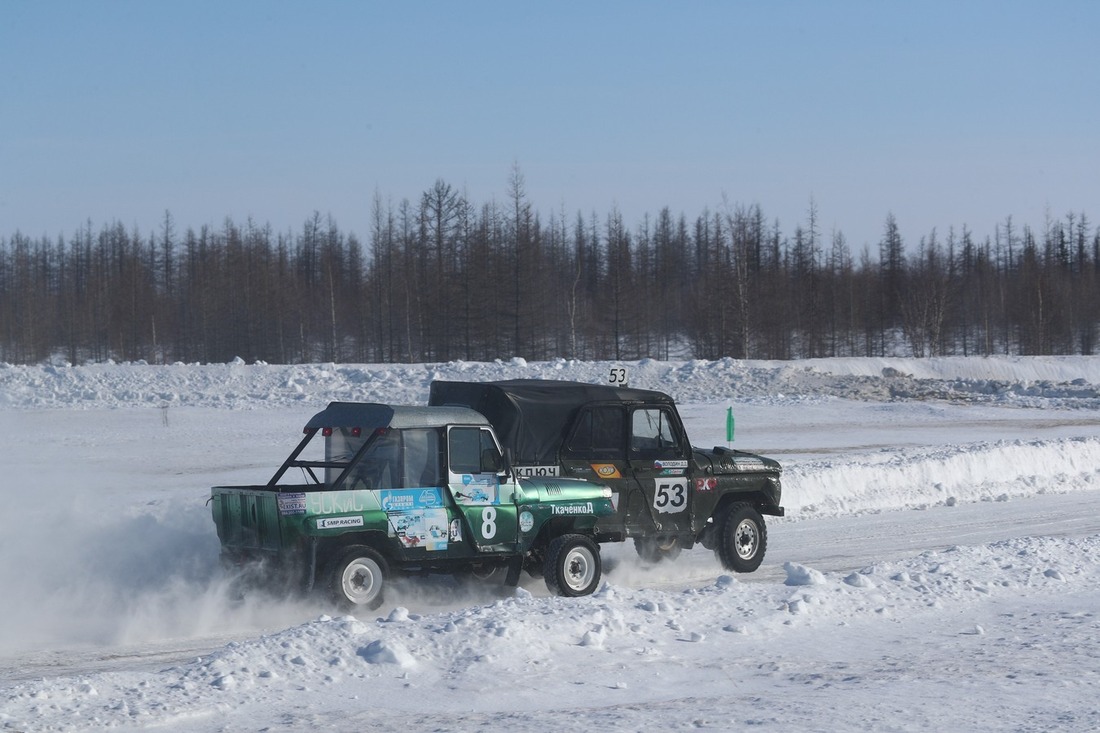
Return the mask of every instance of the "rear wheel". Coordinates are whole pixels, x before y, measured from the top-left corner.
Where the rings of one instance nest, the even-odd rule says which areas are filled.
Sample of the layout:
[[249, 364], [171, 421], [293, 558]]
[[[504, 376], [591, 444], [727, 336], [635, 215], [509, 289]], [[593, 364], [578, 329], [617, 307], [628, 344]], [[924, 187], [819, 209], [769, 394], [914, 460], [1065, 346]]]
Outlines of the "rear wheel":
[[600, 581], [602, 569], [599, 549], [595, 542], [583, 535], [571, 534], [555, 538], [550, 544], [547, 551], [544, 568], [545, 583], [552, 594], [569, 597], [576, 597], [590, 594], [595, 591]]
[[385, 560], [380, 553], [368, 546], [351, 546], [338, 556], [328, 570], [328, 588], [331, 599], [341, 607], [347, 609], [363, 608], [368, 609], [377, 609], [383, 603], [383, 587], [388, 568]]
[[666, 560], [670, 561], [676, 559], [683, 548], [676, 537], [664, 536], [656, 537], [634, 537], [634, 543], [637, 553], [644, 562], [655, 564]]
[[478, 581], [486, 583], [503, 583], [504, 578], [507, 573], [506, 567], [502, 565], [477, 563], [473, 565], [469, 568], [469, 574]]
[[716, 553], [723, 566], [727, 569], [735, 572], [746, 573], [755, 571], [761, 563], [766, 550], [767, 534], [763, 518], [757, 510], [749, 504], [741, 503], [732, 506], [720, 522]]

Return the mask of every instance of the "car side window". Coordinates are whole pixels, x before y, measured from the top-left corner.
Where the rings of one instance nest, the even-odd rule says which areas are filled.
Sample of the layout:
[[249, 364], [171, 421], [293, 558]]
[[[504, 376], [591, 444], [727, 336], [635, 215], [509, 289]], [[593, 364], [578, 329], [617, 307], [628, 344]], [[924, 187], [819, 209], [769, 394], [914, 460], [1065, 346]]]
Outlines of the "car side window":
[[625, 454], [625, 417], [623, 409], [617, 406], [597, 406], [584, 409], [576, 420], [573, 431], [566, 445], [567, 452], [587, 457], [610, 459], [622, 458]]
[[449, 430], [449, 471], [454, 474], [498, 473], [502, 464], [500, 452], [489, 430], [475, 427], [454, 427]]
[[442, 486], [440, 467], [441, 462], [439, 432], [435, 429], [403, 429], [402, 434], [404, 446], [404, 462], [405, 480], [408, 487], [429, 487]]
[[680, 451], [678, 438], [669, 415], [666, 410], [658, 408], [641, 408], [633, 411], [631, 422], [631, 455], [641, 458], [668, 458], [679, 457]]
[[483, 473], [496, 473], [500, 471], [503, 463], [501, 454], [492, 435], [489, 430], [483, 429], [479, 430], [480, 442], [480, 471]]
[[331, 489], [338, 477], [343, 474], [347, 465], [356, 455], [370, 436], [364, 436], [359, 432], [346, 427], [339, 427], [332, 430], [331, 434], [325, 438], [325, 462], [330, 465], [325, 466], [325, 485]]
[[449, 431], [449, 471], [454, 474], [472, 474], [480, 472], [480, 432], [479, 428], [463, 427], [452, 427]]
[[353, 474], [347, 485], [351, 488], [386, 489], [399, 488], [401, 484], [400, 469], [400, 432], [396, 430], [382, 430], [375, 432], [365, 454], [353, 470]]

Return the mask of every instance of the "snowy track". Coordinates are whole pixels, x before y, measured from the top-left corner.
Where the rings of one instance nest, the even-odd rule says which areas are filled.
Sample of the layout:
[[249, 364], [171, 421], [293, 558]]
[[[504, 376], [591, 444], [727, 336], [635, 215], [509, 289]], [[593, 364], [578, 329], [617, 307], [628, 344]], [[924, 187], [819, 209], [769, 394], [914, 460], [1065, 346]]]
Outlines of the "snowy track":
[[[677, 393], [694, 443], [723, 443], [725, 406], [735, 404], [739, 447], [777, 455], [784, 464], [786, 519], [769, 521], [769, 551], [759, 573], [728, 577], [702, 548], [685, 553], [673, 564], [642, 568], [629, 544], [605, 547], [605, 588], [589, 599], [552, 599], [534, 579], [514, 593], [457, 587], [449, 579], [402, 583], [377, 616], [331, 618], [310, 602], [229, 603], [216, 567], [217, 541], [204, 503], [210, 484], [264, 480], [283, 457], [304, 419], [330, 399], [421, 400], [432, 376], [495, 379], [543, 375], [599, 382], [607, 365], [566, 363], [376, 367], [188, 367], [0, 368], [0, 431], [7, 441], [2, 494], [17, 518], [0, 538], [0, 730], [239, 730], [367, 727], [377, 730], [503, 728], [519, 731], [600, 726], [607, 729], [1032, 730], [1086, 730], [1100, 727], [1100, 620], [1100, 414], [1095, 403], [1100, 359], [832, 360], [791, 364], [722, 362], [642, 363], [632, 369], [632, 382]], [[883, 367], [910, 376], [882, 378]], [[906, 391], [922, 399], [889, 399]]]

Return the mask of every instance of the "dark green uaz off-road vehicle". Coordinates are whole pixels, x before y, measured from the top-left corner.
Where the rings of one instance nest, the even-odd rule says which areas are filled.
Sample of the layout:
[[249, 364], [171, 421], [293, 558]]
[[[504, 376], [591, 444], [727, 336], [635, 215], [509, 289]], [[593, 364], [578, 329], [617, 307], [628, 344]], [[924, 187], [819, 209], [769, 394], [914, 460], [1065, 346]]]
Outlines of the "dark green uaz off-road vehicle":
[[506, 568], [510, 584], [517, 584], [521, 570], [544, 576], [549, 590], [560, 595], [577, 596], [592, 593], [601, 581], [601, 558], [596, 539], [604, 532], [600, 523], [616, 520], [610, 487], [583, 479], [518, 477], [504, 458], [493, 428], [483, 415], [466, 407], [416, 407], [373, 404], [333, 403], [306, 423], [304, 438], [266, 485], [212, 488], [212, 512], [226, 562], [256, 568], [307, 590], [322, 589], [342, 606], [375, 608], [381, 604], [384, 587], [391, 574], [414, 571], [489, 574]]
[[514, 380], [489, 383], [437, 381], [431, 385], [429, 404], [470, 407], [487, 417], [513, 459], [513, 470], [522, 475], [578, 478], [603, 484], [611, 490], [615, 509], [613, 517], [601, 519], [594, 528], [597, 542], [613, 542], [632, 538], [640, 555], [649, 561], [671, 558], [697, 543], [715, 551], [724, 568], [737, 572], [752, 572], [759, 567], [766, 551], [767, 535], [762, 515], [782, 516], [780, 466], [772, 459], [723, 447], [707, 449], [691, 446], [672, 397], [659, 391], [551, 380]]

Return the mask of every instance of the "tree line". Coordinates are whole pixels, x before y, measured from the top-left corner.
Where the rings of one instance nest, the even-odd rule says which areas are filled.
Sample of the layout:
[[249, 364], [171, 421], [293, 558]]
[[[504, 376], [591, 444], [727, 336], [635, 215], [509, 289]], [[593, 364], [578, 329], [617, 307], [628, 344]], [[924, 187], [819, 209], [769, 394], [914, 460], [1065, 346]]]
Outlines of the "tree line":
[[629, 227], [615, 208], [603, 216], [552, 212], [544, 219], [528, 199], [519, 170], [510, 177], [506, 201], [478, 204], [439, 179], [414, 202], [374, 199], [368, 243], [316, 212], [297, 231], [277, 232], [252, 220], [181, 230], [168, 211], [154, 231], [142, 232], [116, 222], [94, 229], [90, 221], [70, 236], [30, 238], [18, 232], [0, 240], [0, 360], [9, 363], [136, 361], [155, 363], [227, 361], [235, 357], [278, 363], [475, 361], [516, 356], [532, 359], [748, 358], [783, 359], [837, 356], [1040, 354], [1095, 354], [1100, 333], [1100, 235], [1083, 213], [1046, 220], [1040, 231], [1007, 218], [981, 239], [965, 226], [906, 241], [893, 214], [887, 215], [878, 245], [852, 251], [841, 232], [822, 233], [812, 200], [804, 220], [787, 232], [756, 205], [728, 204], [690, 219], [665, 209]]

